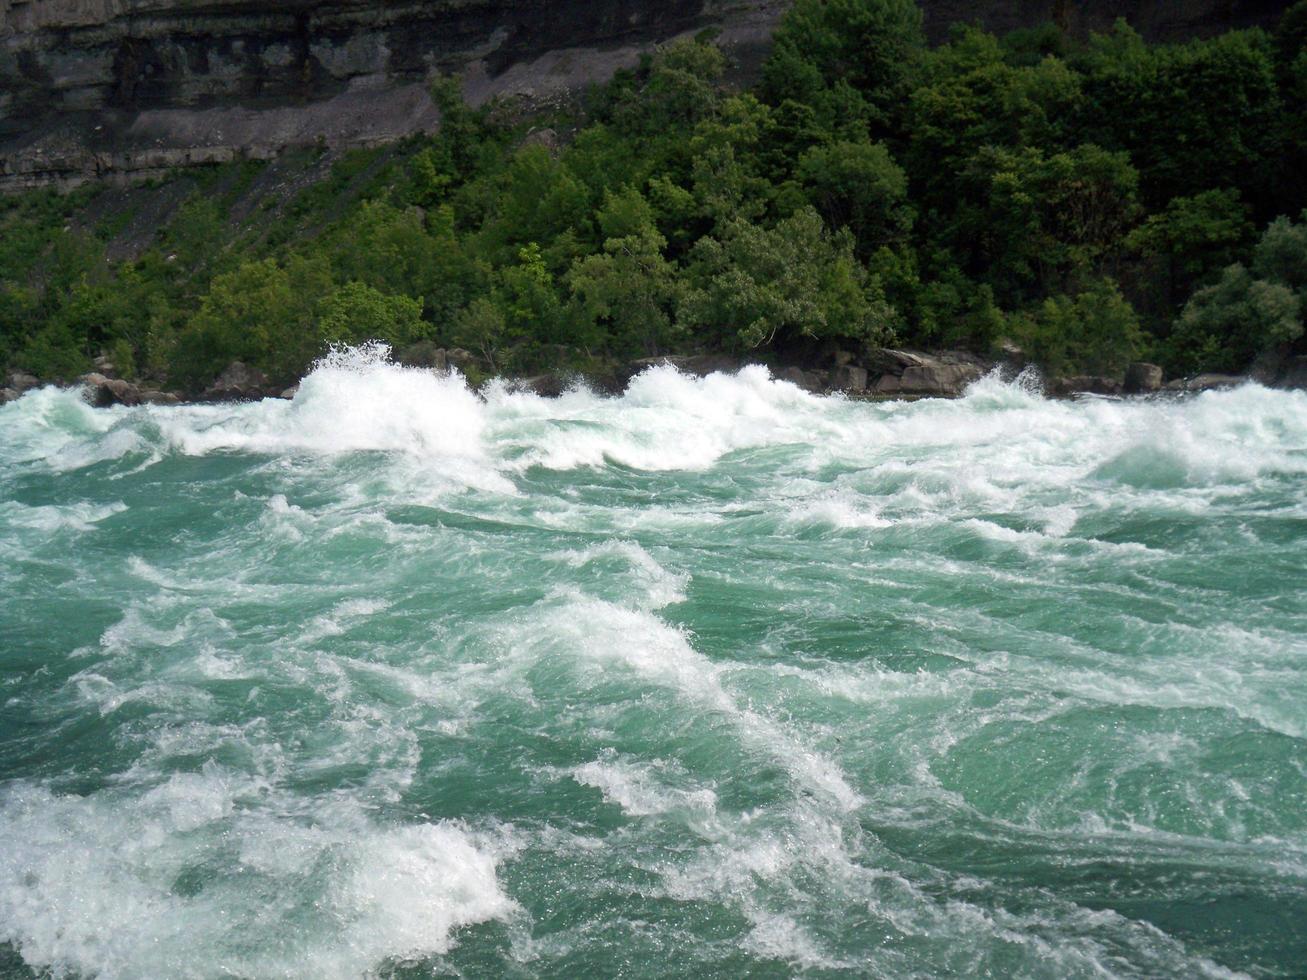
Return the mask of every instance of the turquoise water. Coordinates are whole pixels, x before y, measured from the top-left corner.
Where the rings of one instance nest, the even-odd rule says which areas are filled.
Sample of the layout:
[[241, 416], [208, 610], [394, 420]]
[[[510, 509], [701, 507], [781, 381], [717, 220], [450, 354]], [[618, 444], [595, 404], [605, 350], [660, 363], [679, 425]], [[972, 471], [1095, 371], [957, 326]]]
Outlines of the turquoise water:
[[1053, 402], [991, 377], [957, 401], [870, 404], [812, 397], [755, 369], [697, 380], [656, 368], [616, 399], [578, 391], [553, 401], [493, 388], [482, 402], [460, 383], [349, 354], [317, 369], [293, 402], [97, 411], [51, 388], [0, 409], [0, 975], [91, 977], [628, 976], [1129, 977], [1302, 976], [1307, 962], [1307, 395], [1251, 386], [1178, 400]]

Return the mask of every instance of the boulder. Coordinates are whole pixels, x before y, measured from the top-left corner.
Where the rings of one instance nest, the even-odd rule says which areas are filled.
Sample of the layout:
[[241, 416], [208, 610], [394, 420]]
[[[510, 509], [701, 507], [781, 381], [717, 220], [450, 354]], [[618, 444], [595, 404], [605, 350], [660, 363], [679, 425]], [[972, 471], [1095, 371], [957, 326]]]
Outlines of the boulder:
[[298, 393], [301, 386], [297, 383], [285, 389], [280, 393], [279, 398], [286, 400], [293, 400]]
[[969, 364], [947, 364], [933, 359], [924, 364], [909, 367], [899, 376], [881, 375], [873, 389], [876, 394], [924, 397], [960, 397], [968, 385], [979, 379], [984, 373], [980, 368]]
[[1055, 378], [1050, 385], [1050, 393], [1056, 396], [1066, 396], [1078, 394], [1119, 395], [1122, 391], [1122, 382], [1110, 377], [1086, 375]]
[[871, 386], [872, 393], [884, 397], [959, 397], [968, 385], [982, 377], [988, 365], [980, 358], [967, 352], [949, 351], [933, 354], [878, 347], [868, 352], [868, 364], [878, 376]]
[[1163, 388], [1163, 371], [1160, 366], [1145, 362], [1133, 362], [1127, 366], [1124, 379], [1123, 390], [1126, 394], [1141, 394], [1157, 392]]
[[1021, 370], [1028, 366], [1030, 362], [1026, 351], [1015, 342], [1006, 338], [1001, 338], [996, 345], [997, 355], [1000, 361], [1016, 370]]
[[1197, 392], [1234, 387], [1243, 383], [1247, 380], [1244, 376], [1209, 373], [1183, 379], [1178, 379], [1167, 384], [1166, 389], [1191, 392]]
[[14, 371], [9, 375], [7, 387], [16, 391], [21, 394], [27, 391], [41, 386], [40, 380], [34, 376], [23, 372]]
[[447, 366], [447, 355], [445, 350], [436, 346], [434, 342], [425, 339], [410, 346], [400, 353], [397, 359], [400, 364], [408, 367], [433, 369], [441, 371], [445, 370]]
[[849, 364], [834, 367], [830, 374], [829, 385], [831, 390], [852, 393], [861, 393], [867, 390], [868, 373], [866, 369]]
[[141, 393], [136, 386], [124, 380], [108, 378], [102, 374], [93, 372], [79, 377], [78, 382], [84, 387], [83, 398], [95, 407], [107, 407], [118, 404], [132, 406], [141, 404]]
[[929, 359], [926, 355], [901, 350], [886, 348], [873, 348], [868, 351], [865, 361], [872, 373], [880, 375], [889, 374], [897, 377], [910, 367], [921, 366], [927, 363]]
[[267, 393], [267, 379], [263, 372], [238, 361], [231, 363], [203, 393], [203, 399], [211, 401], [253, 400], [263, 398]]
[[157, 405], [176, 405], [182, 402], [181, 398], [177, 393], [151, 390], [150, 391], [140, 391], [140, 400], [142, 404]]
[[554, 129], [547, 127], [533, 130], [524, 137], [520, 143], [521, 147], [539, 146], [543, 148], [553, 156], [557, 156], [561, 150], [562, 144], [558, 134]]
[[519, 379], [513, 382], [512, 386], [514, 390], [529, 392], [545, 398], [555, 398], [561, 396], [570, 386], [570, 379], [562, 374], [554, 372], [550, 372], [541, 375]]
[[446, 367], [452, 367], [464, 372], [476, 363], [476, 358], [471, 352], [461, 348], [452, 348], [444, 351]]
[[20, 393], [14, 388], [5, 387], [0, 389], [0, 405], [4, 405], [21, 397]]
[[806, 391], [813, 393], [823, 393], [826, 389], [826, 375], [820, 372], [808, 371], [796, 366], [788, 366], [774, 372], [774, 377], [778, 380], [789, 382]]

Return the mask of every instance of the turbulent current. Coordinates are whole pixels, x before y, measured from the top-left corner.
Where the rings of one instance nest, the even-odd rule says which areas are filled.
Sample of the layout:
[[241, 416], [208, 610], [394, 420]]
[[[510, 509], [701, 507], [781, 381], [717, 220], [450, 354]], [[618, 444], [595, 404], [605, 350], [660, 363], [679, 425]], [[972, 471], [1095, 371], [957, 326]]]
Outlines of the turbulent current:
[[358, 351], [321, 363], [291, 402], [92, 410], [72, 392], [44, 388], [0, 409], [0, 976], [101, 978], [596, 977], [1154, 977], [1301, 976], [1307, 967], [1307, 394], [1254, 386], [1175, 399], [1046, 401], [1024, 384], [985, 378], [959, 400], [876, 404], [812, 396], [755, 368], [697, 379], [655, 367], [615, 398], [578, 389], [554, 400], [393, 366]]

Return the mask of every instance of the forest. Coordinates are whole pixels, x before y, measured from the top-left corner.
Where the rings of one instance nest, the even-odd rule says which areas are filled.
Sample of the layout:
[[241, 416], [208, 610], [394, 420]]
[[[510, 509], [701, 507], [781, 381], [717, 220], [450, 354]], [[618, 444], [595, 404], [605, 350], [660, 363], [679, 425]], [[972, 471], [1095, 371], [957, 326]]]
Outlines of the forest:
[[437, 134], [337, 155], [325, 176], [244, 221], [231, 218], [231, 202], [272, 164], [247, 160], [160, 179], [188, 189], [186, 198], [136, 255], [114, 257], [106, 248], [130, 216], [96, 209], [109, 187], [32, 191], [0, 198], [0, 366], [70, 381], [106, 354], [122, 377], [153, 379], [195, 393], [235, 360], [288, 384], [330, 345], [381, 339], [399, 350], [423, 340], [473, 352], [472, 374], [519, 374], [564, 367], [581, 371], [664, 352], [728, 352], [780, 363], [891, 345], [988, 353], [1013, 344], [1048, 374], [1118, 374], [1134, 359], [1155, 360], [1171, 374], [1245, 371], [1259, 359], [1304, 352], [1307, 279], [1307, 0], [1291, 6], [1273, 31], [1247, 30], [1175, 44], [1148, 44], [1123, 21], [1110, 33], [1076, 41], [1049, 24], [1000, 37], [960, 24], [940, 47], [925, 44], [920, 8], [910, 0], [798, 0], [782, 22], [756, 84], [743, 89], [711, 34], [672, 43], [563, 107], [529, 114], [513, 104], [465, 105], [457, 78], [434, 83], [443, 121]]

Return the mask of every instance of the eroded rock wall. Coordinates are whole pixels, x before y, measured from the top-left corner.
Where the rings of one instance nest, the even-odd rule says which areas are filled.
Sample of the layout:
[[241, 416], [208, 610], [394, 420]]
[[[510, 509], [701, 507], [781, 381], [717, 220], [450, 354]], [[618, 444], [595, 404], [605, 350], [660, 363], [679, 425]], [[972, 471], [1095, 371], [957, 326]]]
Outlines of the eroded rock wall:
[[[501, 93], [544, 103], [608, 77], [653, 45], [712, 25], [720, 29], [723, 44], [746, 64], [756, 64], [787, 0], [266, 0], [0, 0], [0, 189], [79, 181], [100, 176], [143, 176], [181, 165], [274, 155], [287, 147], [323, 142], [332, 146], [377, 144], [437, 126], [438, 114], [426, 90], [436, 73], [461, 71], [473, 102]], [[938, 39], [953, 20], [976, 20], [998, 31], [1054, 19], [1076, 32], [1102, 28], [1124, 15], [1152, 37], [1176, 37], [1271, 21], [1287, 3], [1269, 0], [981, 0], [927, 0], [929, 32]]]

